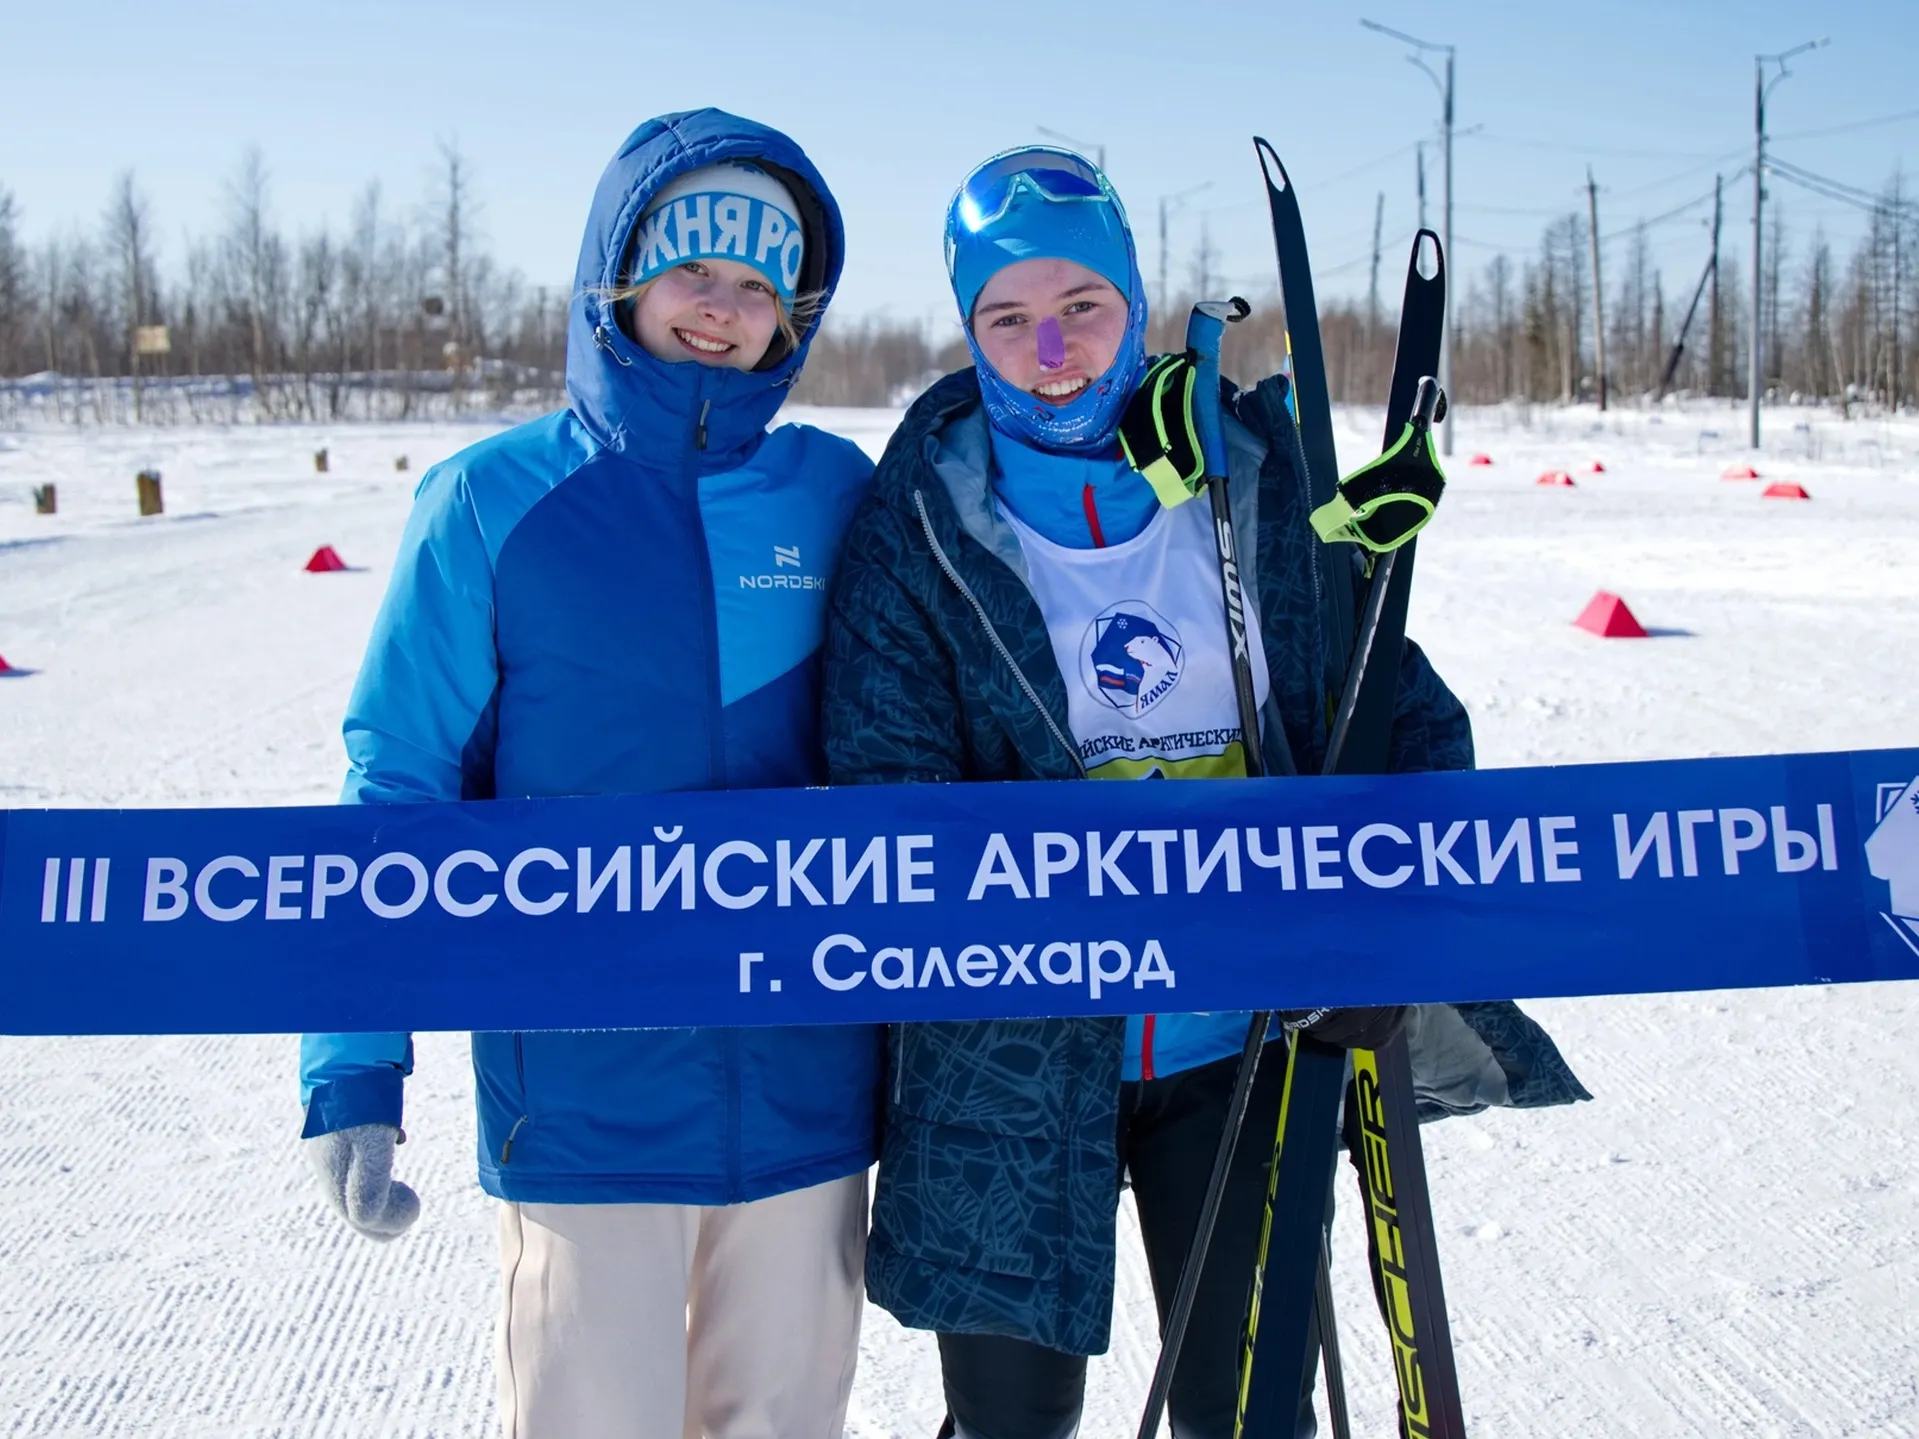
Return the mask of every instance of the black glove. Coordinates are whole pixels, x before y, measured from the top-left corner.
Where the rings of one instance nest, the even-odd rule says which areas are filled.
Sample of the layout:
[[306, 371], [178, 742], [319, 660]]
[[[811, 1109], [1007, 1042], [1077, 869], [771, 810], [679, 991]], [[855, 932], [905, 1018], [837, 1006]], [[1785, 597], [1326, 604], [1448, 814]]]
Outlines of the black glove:
[[1322, 1043], [1336, 1048], [1377, 1050], [1386, 1045], [1402, 1031], [1408, 1011], [1407, 1005], [1337, 1009], [1313, 1012], [1297, 1011], [1282, 1014], [1282, 1022], [1290, 1029], [1298, 1030]]

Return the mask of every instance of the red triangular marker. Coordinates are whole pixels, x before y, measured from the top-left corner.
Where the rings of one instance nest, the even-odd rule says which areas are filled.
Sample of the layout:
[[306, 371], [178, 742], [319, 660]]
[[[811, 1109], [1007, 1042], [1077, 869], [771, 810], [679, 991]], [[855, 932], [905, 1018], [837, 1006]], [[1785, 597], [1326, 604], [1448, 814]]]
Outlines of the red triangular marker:
[[340, 572], [349, 568], [331, 545], [324, 545], [316, 550], [304, 567], [308, 572], [319, 573]]
[[1722, 473], [1722, 479], [1729, 480], [1752, 480], [1760, 478], [1759, 472], [1748, 464], [1735, 464], [1725, 469]]
[[1803, 500], [1810, 499], [1809, 493], [1799, 484], [1792, 482], [1775, 482], [1767, 486], [1762, 492], [1762, 497]]
[[1585, 472], [1593, 474], [1600, 474], [1606, 472], [1606, 468], [1602, 462], [1594, 460], [1585, 467]]
[[0, 675], [11, 671], [13, 667], [7, 662], [3, 656], [0, 656]]
[[1491, 466], [1494, 462], [1489, 455], [1482, 453], [1475, 453], [1468, 461], [1469, 465], [1476, 466]]
[[1593, 598], [1574, 622], [1575, 626], [1601, 637], [1619, 637], [1634, 638], [1647, 637], [1647, 632], [1620, 597], [1601, 590]]
[[1540, 475], [1536, 481], [1537, 485], [1559, 487], [1575, 487], [1575, 482], [1569, 474], [1563, 471], [1548, 471]]

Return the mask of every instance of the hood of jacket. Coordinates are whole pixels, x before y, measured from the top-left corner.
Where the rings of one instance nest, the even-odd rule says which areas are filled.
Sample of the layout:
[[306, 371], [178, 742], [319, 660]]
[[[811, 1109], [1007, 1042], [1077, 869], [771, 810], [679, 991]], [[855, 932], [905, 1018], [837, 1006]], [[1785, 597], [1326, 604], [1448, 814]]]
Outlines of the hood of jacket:
[[723, 160], [754, 160], [786, 182], [802, 212], [807, 239], [798, 290], [831, 293], [841, 273], [845, 243], [840, 212], [823, 179], [797, 144], [777, 130], [710, 107], [656, 117], [641, 124], [621, 145], [599, 180], [583, 237], [568, 315], [566, 383], [572, 409], [598, 444], [650, 469], [679, 470], [693, 451], [702, 474], [734, 468], [751, 456], [802, 367], [818, 324], [817, 317], [794, 350], [753, 371], [660, 361], [646, 353], [618, 324], [610, 295], [618, 286], [631, 237], [651, 197], [681, 174]]

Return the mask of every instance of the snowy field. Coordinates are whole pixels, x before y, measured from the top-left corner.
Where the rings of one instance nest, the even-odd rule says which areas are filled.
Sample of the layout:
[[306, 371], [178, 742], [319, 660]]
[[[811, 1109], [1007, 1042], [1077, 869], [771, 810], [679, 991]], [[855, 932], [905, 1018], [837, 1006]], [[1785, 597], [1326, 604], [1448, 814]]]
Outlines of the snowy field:
[[[1467, 1413], [1475, 1437], [1919, 1435], [1919, 986], [1870, 986], [1534, 1004], [1597, 1101], [1574, 1109], [1451, 1120], [1424, 1132]], [[0, 1436], [486, 1436], [492, 1429], [493, 1205], [474, 1186], [466, 1040], [423, 1036], [400, 1168], [427, 1201], [421, 1225], [391, 1247], [360, 1241], [325, 1211], [299, 1151], [291, 1038], [0, 1040]], [[1745, 423], [1735, 410], [1599, 415], [1590, 410], [1465, 413], [1447, 502], [1422, 545], [1412, 629], [1473, 713], [1482, 764], [1489, 766], [1918, 744], [1919, 424], [1770, 412], [1764, 479], [1802, 482], [1812, 501], [1762, 500], [1759, 484], [1721, 481]], [[329, 802], [340, 783], [339, 717], [418, 472], [497, 426], [473, 425], [0, 432], [0, 656], [30, 675], [0, 681], [0, 806], [262, 805]], [[942, 1409], [931, 1342], [869, 1310], [848, 1434], [930, 1439]], [[1344, 1180], [1334, 1266], [1357, 1434], [1393, 1433], [1388, 1360], [1362, 1265], [1363, 1244]], [[1126, 1250], [1114, 1352], [1094, 1364], [1085, 1436], [1131, 1435], [1156, 1345], [1137, 1241]], [[1600, 642], [1567, 623], [1598, 587], [1622, 593], [1657, 638]], [[813, 413], [878, 454], [895, 414]], [[1377, 414], [1342, 415], [1340, 442], [1348, 467], [1378, 442]], [[167, 516], [135, 518], [133, 473], [163, 472]], [[317, 577], [300, 568], [316, 545], [333, 544], [354, 570]], [[56, 482], [61, 513], [35, 516], [28, 488]], [[1574, 489], [1536, 487], [1546, 468], [1572, 471]], [[325, 444], [332, 471], [316, 476], [310, 454]]]

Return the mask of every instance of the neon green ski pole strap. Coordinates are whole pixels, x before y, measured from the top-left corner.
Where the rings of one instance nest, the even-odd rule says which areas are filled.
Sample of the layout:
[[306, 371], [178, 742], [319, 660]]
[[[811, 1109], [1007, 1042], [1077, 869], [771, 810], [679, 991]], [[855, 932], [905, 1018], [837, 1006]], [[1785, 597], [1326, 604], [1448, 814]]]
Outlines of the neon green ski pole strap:
[[1431, 520], [1445, 485], [1431, 433], [1432, 411], [1425, 406], [1423, 387], [1420, 406], [1394, 445], [1381, 456], [1340, 481], [1335, 497], [1312, 513], [1311, 522], [1322, 540], [1328, 543], [1354, 543], [1376, 554], [1400, 548]]
[[1121, 447], [1127, 461], [1148, 482], [1162, 505], [1170, 509], [1194, 498], [1204, 478], [1204, 463], [1194, 411], [1197, 366], [1189, 355], [1163, 355], [1153, 362], [1121, 418], [1119, 429]]

